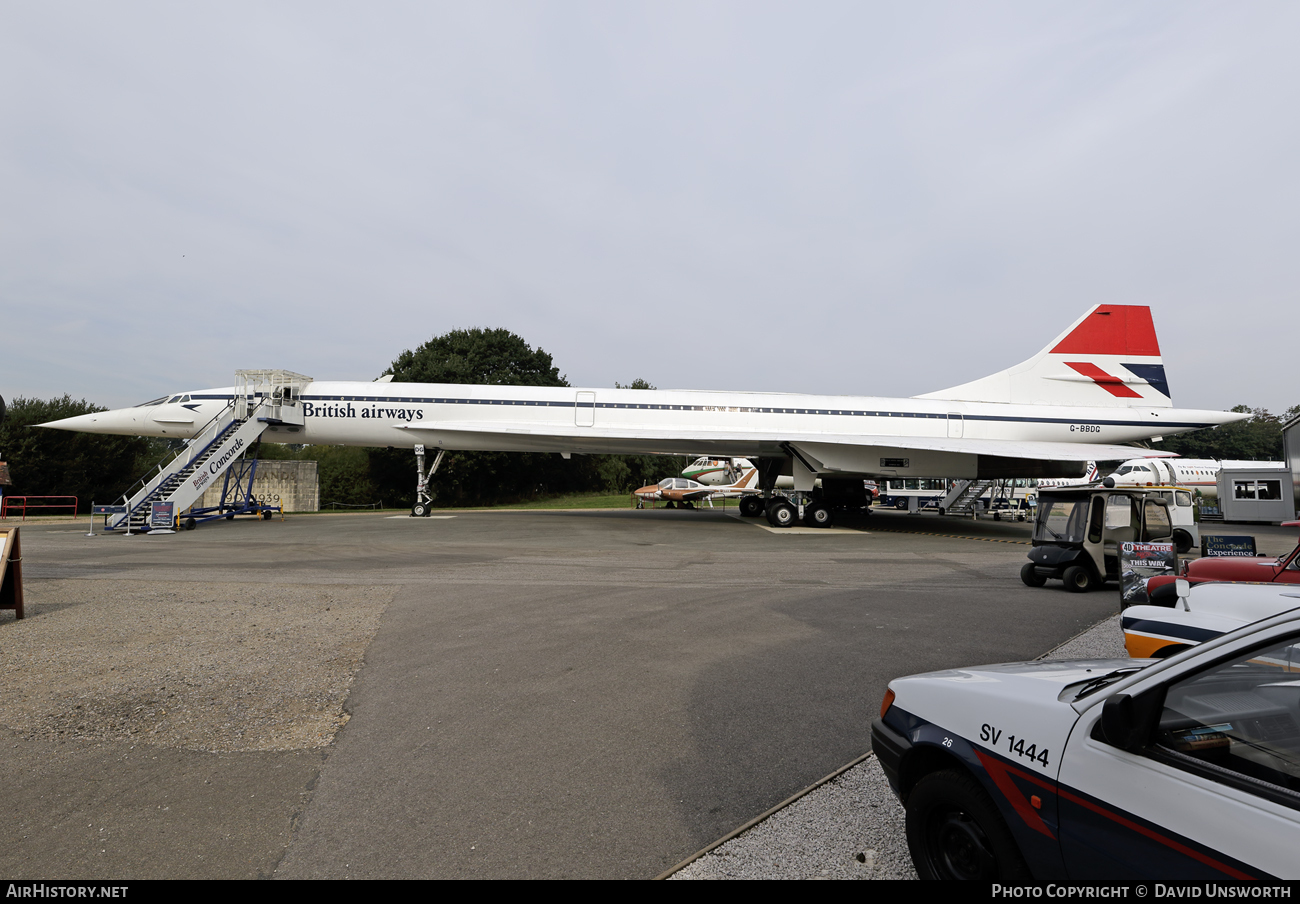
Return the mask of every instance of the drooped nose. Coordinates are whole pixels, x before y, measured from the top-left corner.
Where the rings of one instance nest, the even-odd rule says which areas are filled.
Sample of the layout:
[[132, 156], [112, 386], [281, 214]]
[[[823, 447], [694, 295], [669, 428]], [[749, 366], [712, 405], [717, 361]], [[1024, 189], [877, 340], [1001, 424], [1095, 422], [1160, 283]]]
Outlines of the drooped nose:
[[40, 427], [86, 433], [138, 435], [144, 424], [144, 409], [120, 409], [111, 411], [95, 412], [36, 425]]

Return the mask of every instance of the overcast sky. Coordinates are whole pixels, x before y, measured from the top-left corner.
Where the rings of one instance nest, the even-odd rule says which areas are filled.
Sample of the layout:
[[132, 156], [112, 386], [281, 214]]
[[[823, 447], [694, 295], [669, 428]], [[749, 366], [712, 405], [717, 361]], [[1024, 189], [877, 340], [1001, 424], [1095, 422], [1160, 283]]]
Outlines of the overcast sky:
[[0, 0], [0, 396], [72, 396], [116, 408], [177, 390], [232, 384], [236, 368], [287, 368], [321, 379], [374, 379], [401, 352], [456, 327], [506, 327], [549, 352], [572, 385], [603, 387], [643, 377], [658, 386], [909, 396], [964, 382], [1027, 359], [1095, 302], [1151, 305], [1176, 405], [1222, 409], [1242, 402], [1279, 412], [1300, 401], [1295, 372], [1300, 256], [1300, 5], [1293, 2], [875, 3], [651, 2], [86, 3]]

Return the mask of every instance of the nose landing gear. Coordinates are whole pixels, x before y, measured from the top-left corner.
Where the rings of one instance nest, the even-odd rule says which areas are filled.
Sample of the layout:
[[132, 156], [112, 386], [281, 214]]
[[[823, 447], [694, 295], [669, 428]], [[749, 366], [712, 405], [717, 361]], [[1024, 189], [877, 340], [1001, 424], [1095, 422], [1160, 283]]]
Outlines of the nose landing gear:
[[425, 446], [416, 444], [415, 449], [417, 468], [417, 497], [411, 513], [413, 517], [426, 517], [430, 515], [432, 498], [428, 491], [428, 485], [430, 480], [439, 467], [445, 453], [443, 449], [439, 450], [426, 475], [424, 468]]

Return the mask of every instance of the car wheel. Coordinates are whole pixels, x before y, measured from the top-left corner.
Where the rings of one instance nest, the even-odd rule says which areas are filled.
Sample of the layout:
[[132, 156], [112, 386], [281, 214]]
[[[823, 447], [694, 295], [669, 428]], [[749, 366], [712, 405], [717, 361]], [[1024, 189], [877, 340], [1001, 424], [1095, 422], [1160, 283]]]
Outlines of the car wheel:
[[767, 517], [771, 526], [784, 528], [793, 525], [797, 519], [797, 510], [788, 502], [783, 500], [774, 503], [767, 508]]
[[984, 881], [1029, 881], [1031, 877], [1028, 867], [993, 802], [970, 775], [953, 769], [924, 776], [909, 794], [906, 805], [906, 833], [910, 852], [918, 875], [923, 879], [950, 879]]
[[822, 503], [814, 503], [805, 507], [804, 518], [805, 523], [814, 527], [829, 527], [833, 520], [833, 515], [830, 509]]
[[416, 503], [412, 508], [412, 516], [417, 517], [425, 517], [429, 511], [428, 505], [424, 503]]
[[1032, 562], [1024, 564], [1020, 572], [1020, 577], [1023, 583], [1030, 587], [1043, 587], [1046, 583], [1046, 578], [1037, 574], [1034, 564]]
[[1192, 547], [1192, 539], [1189, 533], [1180, 529], [1173, 532], [1173, 541], [1175, 545], [1176, 552], [1180, 554], [1186, 554]]
[[1063, 574], [1063, 579], [1066, 589], [1072, 592], [1081, 593], [1091, 591], [1095, 582], [1092, 573], [1084, 566], [1074, 565], [1066, 568]]

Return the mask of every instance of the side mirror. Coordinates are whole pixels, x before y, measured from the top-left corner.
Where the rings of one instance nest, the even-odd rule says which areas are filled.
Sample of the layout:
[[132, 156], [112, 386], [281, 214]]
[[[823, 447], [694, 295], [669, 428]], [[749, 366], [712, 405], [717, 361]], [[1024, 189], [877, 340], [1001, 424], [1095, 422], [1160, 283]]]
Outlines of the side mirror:
[[1184, 578], [1177, 578], [1175, 582], [1176, 594], [1183, 607], [1184, 611], [1190, 611], [1188, 600], [1190, 593], [1190, 582]]
[[1127, 694], [1116, 694], [1105, 702], [1099, 724], [1101, 732], [1101, 740], [1112, 746], [1132, 752], [1137, 750], [1140, 745], [1135, 743], [1136, 721], [1132, 698]]
[[1149, 735], [1164, 704], [1165, 692], [1164, 687], [1155, 687], [1134, 696], [1124, 693], [1115, 694], [1104, 702], [1101, 717], [1095, 724], [1091, 735], [1094, 739], [1120, 749], [1135, 753], [1142, 749], [1149, 741]]

